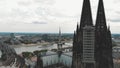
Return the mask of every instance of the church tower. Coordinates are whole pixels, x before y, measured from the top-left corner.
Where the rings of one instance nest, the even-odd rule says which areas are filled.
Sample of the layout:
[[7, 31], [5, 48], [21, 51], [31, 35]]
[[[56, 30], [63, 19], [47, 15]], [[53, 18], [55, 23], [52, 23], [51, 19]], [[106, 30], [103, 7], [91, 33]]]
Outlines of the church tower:
[[111, 33], [109, 29], [110, 28], [107, 28], [106, 24], [106, 20], [104, 8], [103, 0], [99, 0], [98, 9], [97, 14], [96, 25], [95, 26], [96, 30], [95, 34], [96, 32], [96, 44], [94, 45], [96, 45], [95, 49], [95, 53], [96, 63], [97, 68], [113, 68], [113, 64], [112, 53], [112, 46]]
[[77, 28], [75, 32], [74, 31], [73, 45], [73, 55], [72, 68], [78, 68], [83, 67], [82, 63], [84, 62], [82, 62], [83, 58], [83, 32], [86, 32], [82, 30], [84, 29], [83, 28], [87, 26], [92, 27], [93, 27], [92, 15], [91, 10], [90, 1], [88, 0], [84, 0], [83, 2], [83, 6], [81, 16], [80, 24], [81, 25], [77, 24]]
[[57, 47], [59, 51], [62, 49], [62, 45], [61, 38], [61, 29], [59, 27], [59, 34], [58, 43]]

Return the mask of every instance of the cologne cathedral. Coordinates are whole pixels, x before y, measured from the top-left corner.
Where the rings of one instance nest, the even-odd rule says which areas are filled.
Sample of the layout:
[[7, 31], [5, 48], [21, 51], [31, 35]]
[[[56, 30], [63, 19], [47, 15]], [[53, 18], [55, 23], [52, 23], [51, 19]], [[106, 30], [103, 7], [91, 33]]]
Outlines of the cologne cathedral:
[[77, 28], [75, 32], [74, 31], [73, 47], [72, 68], [113, 68], [113, 64], [112, 51], [112, 42], [110, 29], [106, 24], [106, 20], [104, 8], [103, 0], [99, 0], [98, 8], [97, 13], [96, 22], [94, 26], [93, 23], [91, 11], [90, 0], [84, 0], [83, 2], [83, 6], [81, 16], [80, 25], [77, 25]]

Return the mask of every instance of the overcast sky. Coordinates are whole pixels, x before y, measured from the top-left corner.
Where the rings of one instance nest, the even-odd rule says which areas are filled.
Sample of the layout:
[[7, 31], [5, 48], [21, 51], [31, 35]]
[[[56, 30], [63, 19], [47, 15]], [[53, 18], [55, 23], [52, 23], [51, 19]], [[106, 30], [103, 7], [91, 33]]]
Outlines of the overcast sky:
[[[76, 25], [80, 20], [82, 4], [83, 4], [83, 0], [0, 0], [0, 32], [44, 32], [51, 33], [58, 32], [59, 27], [61, 27], [62, 31], [62, 32], [67, 33], [73, 33], [76, 29]], [[111, 25], [110, 26], [112, 33], [120, 33], [120, 0], [103, 0], [104, 2], [105, 9], [107, 21], [107, 25]], [[90, 0], [91, 2], [92, 11], [93, 21], [95, 22], [96, 17], [96, 13], [98, 5], [98, 0]]]

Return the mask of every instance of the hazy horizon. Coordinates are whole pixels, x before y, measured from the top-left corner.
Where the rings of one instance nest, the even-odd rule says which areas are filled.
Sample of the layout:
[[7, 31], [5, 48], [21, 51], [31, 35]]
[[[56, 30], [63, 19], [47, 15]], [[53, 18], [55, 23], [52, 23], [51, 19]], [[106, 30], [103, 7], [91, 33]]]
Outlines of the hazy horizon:
[[[52, 33], [54, 32], [0, 32], [0, 34], [5, 34], [3, 33], [8, 34], [12, 33], [19, 34], [28, 34], [26, 33], [31, 34], [60, 34], [57, 32]], [[75, 34], [73, 33], [61, 33], [64, 34]], [[115, 34], [120, 34], [120, 33], [110, 33], [114, 35]]]

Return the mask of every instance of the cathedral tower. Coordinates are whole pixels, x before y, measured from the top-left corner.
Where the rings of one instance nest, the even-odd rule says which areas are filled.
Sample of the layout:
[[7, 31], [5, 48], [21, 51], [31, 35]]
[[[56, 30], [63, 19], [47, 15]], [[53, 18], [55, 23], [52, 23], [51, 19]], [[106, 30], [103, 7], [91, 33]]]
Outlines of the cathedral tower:
[[73, 45], [73, 57], [72, 68], [80, 68], [82, 65], [83, 51], [83, 29], [85, 26], [89, 26], [93, 27], [92, 15], [91, 10], [90, 1], [88, 0], [84, 0], [83, 2], [83, 6], [82, 10], [81, 17], [80, 25], [77, 24], [77, 28], [75, 32], [74, 33], [74, 38], [73, 42], [74, 40]]
[[104, 8], [103, 0], [99, 0], [98, 9], [97, 14], [96, 25], [95, 26], [96, 30], [95, 34], [96, 32], [96, 44], [94, 45], [96, 45], [95, 49], [95, 53], [96, 63], [97, 68], [113, 68], [112, 52], [112, 46], [111, 33], [109, 29], [110, 28], [107, 28], [106, 24], [106, 20]]
[[80, 25], [77, 25], [77, 28], [75, 32], [74, 31], [73, 46], [73, 55], [72, 68], [113, 68], [113, 64], [112, 51], [112, 42], [110, 29], [106, 26], [106, 22], [105, 13], [104, 9], [103, 0], [99, 0], [97, 15], [96, 22], [95, 26], [93, 25], [91, 9], [90, 4], [90, 0], [84, 0], [83, 3], [82, 13], [81, 16]]

